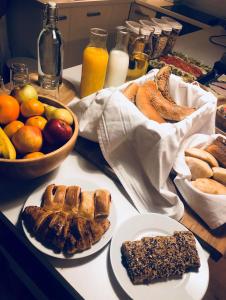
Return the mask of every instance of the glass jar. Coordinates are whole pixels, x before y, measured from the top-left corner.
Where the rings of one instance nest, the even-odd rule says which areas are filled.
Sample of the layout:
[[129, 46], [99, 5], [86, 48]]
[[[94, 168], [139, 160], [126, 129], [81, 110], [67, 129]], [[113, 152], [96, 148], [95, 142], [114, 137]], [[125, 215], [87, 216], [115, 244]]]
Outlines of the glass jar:
[[171, 34], [172, 30], [172, 28], [169, 24], [163, 23], [165, 22], [161, 20], [156, 18], [153, 18], [150, 20], [162, 30], [161, 35], [159, 40], [158, 51], [157, 55], [154, 57], [157, 58], [163, 54], [169, 38]]
[[[128, 29], [130, 34], [129, 34], [128, 51], [129, 56], [131, 56], [134, 50], [135, 43], [137, 42], [137, 39], [140, 35], [140, 31], [142, 26], [137, 22], [133, 21], [126, 21], [126, 25]], [[140, 45], [141, 49], [143, 45]]]
[[167, 44], [164, 50], [164, 54], [171, 53], [172, 53], [173, 48], [178, 37], [182, 29], [182, 24], [169, 17], [161, 17], [161, 21], [162, 20], [167, 24], [168, 24], [172, 27], [172, 31], [167, 43]]
[[139, 21], [142, 26], [141, 32], [144, 36], [145, 34], [146, 39], [144, 52], [147, 54], [148, 54], [149, 58], [151, 58], [153, 51], [154, 47], [153, 42], [153, 36], [155, 29], [152, 25], [151, 27], [148, 20], [139, 20]]
[[115, 87], [120, 85], [124, 83], [126, 79], [129, 63], [129, 56], [127, 51], [129, 36], [129, 32], [127, 28], [123, 26], [119, 26], [117, 27], [116, 28], [116, 45], [110, 52], [107, 73], [105, 87]]
[[106, 48], [107, 35], [108, 35], [106, 30], [98, 28], [91, 28], [90, 33], [90, 41], [86, 48], [85, 48], [83, 52], [82, 73], [80, 88], [80, 96], [81, 98], [85, 97], [102, 89], [104, 85], [106, 75], [108, 60], [108, 52]]

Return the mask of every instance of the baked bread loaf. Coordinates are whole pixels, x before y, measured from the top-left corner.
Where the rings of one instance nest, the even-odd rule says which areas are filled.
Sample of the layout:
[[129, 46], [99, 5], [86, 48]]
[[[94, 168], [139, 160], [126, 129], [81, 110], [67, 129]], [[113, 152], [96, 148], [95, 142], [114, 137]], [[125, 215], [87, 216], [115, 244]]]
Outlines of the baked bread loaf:
[[219, 167], [215, 167], [211, 170], [213, 170], [213, 179], [215, 179], [215, 180], [220, 182], [225, 185], [226, 185], [226, 169], [224, 168]]
[[97, 190], [94, 192], [81, 191], [80, 186], [71, 186], [69, 187], [61, 185], [57, 186], [51, 183], [45, 190], [41, 207], [33, 206], [29, 206], [25, 208], [22, 214], [22, 218], [30, 233], [33, 235], [45, 245], [57, 252], [62, 252], [66, 255], [71, 255], [77, 252], [80, 252], [90, 248], [95, 243], [100, 239], [110, 226], [110, 222], [107, 218], [110, 211], [110, 204], [111, 200], [110, 193], [106, 190]]
[[157, 84], [159, 90], [165, 99], [166, 99], [172, 103], [176, 103], [175, 102], [171, 97], [169, 91], [169, 80], [171, 73], [171, 68], [169, 65], [165, 65], [167, 66], [162, 67], [158, 72], [155, 78], [155, 80]]
[[161, 116], [163, 118], [167, 120], [176, 121], [180, 121], [184, 119], [195, 111], [195, 109], [193, 108], [178, 105], [171, 102], [165, 99], [159, 90], [155, 82], [151, 80], [149, 80], [144, 83], [144, 85], [147, 89], [147, 93], [151, 102], [153, 106]]
[[205, 193], [211, 194], [222, 195], [226, 195], [226, 187], [222, 184], [212, 179], [206, 178], [199, 178], [194, 181], [191, 182], [194, 187], [201, 191]]
[[192, 180], [194, 180], [198, 178], [205, 178], [212, 177], [213, 173], [212, 169], [210, 168], [209, 164], [204, 161], [194, 157], [185, 156], [185, 162], [186, 162], [190, 170], [192, 178]]
[[185, 231], [180, 232], [175, 232], [173, 236], [167, 236], [145, 237], [140, 240], [134, 241], [127, 241], [123, 243], [121, 248], [122, 258], [122, 262], [126, 269], [133, 284], [147, 284], [157, 279], [164, 279], [181, 276], [186, 272], [193, 270], [197, 270], [200, 266], [200, 261], [196, 247], [194, 237], [192, 233]]
[[218, 136], [216, 140], [205, 149], [208, 152], [213, 155], [224, 168], [226, 168], [226, 138], [224, 138], [220, 136]]
[[164, 120], [175, 121], [180, 121], [187, 117], [195, 111], [195, 109], [189, 107], [177, 105], [171, 97], [169, 93], [169, 79], [171, 72], [170, 66], [166, 66], [161, 68], [155, 77], [155, 81], [148, 80], [144, 83], [140, 85], [134, 82], [129, 85], [123, 92], [123, 93], [130, 101], [134, 102], [141, 111], [144, 114], [150, 119], [154, 120], [160, 123], [164, 123]]
[[150, 101], [150, 99], [146, 91], [146, 87], [142, 86], [140, 86], [137, 92], [135, 101], [136, 105], [141, 112], [147, 117], [150, 119], [155, 121], [159, 123], [165, 123], [165, 121], [152, 105]]
[[214, 157], [214, 156], [207, 152], [207, 151], [197, 148], [190, 148], [185, 150], [185, 155], [190, 157], [194, 157], [202, 160], [206, 162], [212, 167], [218, 167], [219, 165], [217, 161]]
[[124, 96], [126, 96], [130, 101], [135, 102], [136, 95], [138, 90], [139, 86], [137, 83], [133, 82], [134, 83], [129, 84], [123, 92]]

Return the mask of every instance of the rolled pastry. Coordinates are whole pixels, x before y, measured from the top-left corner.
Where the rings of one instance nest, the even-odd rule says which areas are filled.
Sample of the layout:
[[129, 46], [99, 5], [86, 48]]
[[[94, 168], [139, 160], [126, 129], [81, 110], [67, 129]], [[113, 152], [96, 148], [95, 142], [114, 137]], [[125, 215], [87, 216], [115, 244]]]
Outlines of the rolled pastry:
[[110, 193], [106, 190], [102, 189], [99, 189], [95, 191], [95, 218], [100, 217], [106, 217], [109, 215], [110, 207], [111, 197]]
[[67, 187], [64, 185], [60, 185], [56, 186], [55, 184], [50, 184], [46, 189], [43, 196], [42, 207], [49, 210], [54, 211], [58, 211], [63, 209], [64, 204], [66, 192]]
[[66, 195], [63, 210], [67, 212], [72, 212], [76, 214], [78, 213], [80, 202], [81, 187], [77, 186], [70, 186], [67, 188]]
[[94, 192], [83, 191], [82, 193], [81, 191], [81, 199], [79, 209], [79, 216], [83, 217], [89, 220], [93, 220], [94, 218]]

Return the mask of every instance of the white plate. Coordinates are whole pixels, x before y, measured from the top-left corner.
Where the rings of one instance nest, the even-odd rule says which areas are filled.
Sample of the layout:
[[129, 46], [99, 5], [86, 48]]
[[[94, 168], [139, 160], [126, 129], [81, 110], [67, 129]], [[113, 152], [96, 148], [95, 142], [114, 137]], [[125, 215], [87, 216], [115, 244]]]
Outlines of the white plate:
[[[113, 234], [116, 223], [116, 211], [114, 203], [114, 197], [112, 194], [112, 199], [109, 217], [108, 218], [110, 222], [110, 226], [100, 240], [96, 243], [89, 249], [79, 253], [75, 253], [75, 254], [69, 257], [65, 257], [64, 253], [56, 253], [51, 249], [46, 247], [30, 234], [25, 225], [22, 219], [22, 225], [24, 232], [26, 236], [29, 240], [37, 249], [46, 254], [53, 257], [67, 259], [75, 259], [85, 257], [95, 253], [105, 246], [110, 240]], [[34, 191], [29, 197], [25, 203], [23, 210], [28, 206], [40, 206], [41, 204], [42, 196], [47, 186], [52, 183], [58, 184], [69, 185], [79, 185], [82, 190], [87, 190], [93, 191], [101, 187], [90, 181], [86, 181], [79, 179], [67, 179], [55, 180], [51, 182], [46, 183]], [[100, 188], [104, 188], [103, 186]]]
[[144, 300], [148, 299], [169, 300], [182, 300], [192, 299], [197, 300], [202, 298], [207, 288], [209, 279], [209, 272], [206, 254], [204, 252], [197, 240], [196, 239], [196, 244], [201, 263], [201, 266], [198, 272], [185, 273], [181, 279], [173, 279], [166, 281], [162, 280], [148, 285], [135, 285], [131, 282], [126, 270], [122, 264], [121, 259], [121, 246], [124, 241], [131, 241], [140, 239], [145, 236], [168, 235], [172, 235], [174, 231], [183, 230], [187, 230], [185, 227], [175, 220], [163, 215], [150, 213], [148, 214], [143, 214], [137, 215], [126, 220], [118, 229], [112, 239], [110, 249], [110, 258], [113, 271], [120, 285], [132, 299], [140, 299]]

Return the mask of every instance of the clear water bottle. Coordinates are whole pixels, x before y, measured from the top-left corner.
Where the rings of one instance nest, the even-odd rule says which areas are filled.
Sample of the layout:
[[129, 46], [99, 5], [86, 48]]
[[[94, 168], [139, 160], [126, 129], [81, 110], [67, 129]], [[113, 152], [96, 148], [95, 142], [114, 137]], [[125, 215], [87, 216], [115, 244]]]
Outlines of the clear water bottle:
[[44, 19], [44, 27], [40, 33], [38, 40], [38, 74], [39, 82], [42, 88], [47, 89], [58, 89], [59, 84], [62, 80], [63, 56], [63, 44], [60, 32], [59, 31], [56, 26], [58, 17], [57, 7], [55, 2], [49, 2], [46, 6], [45, 10]]

